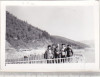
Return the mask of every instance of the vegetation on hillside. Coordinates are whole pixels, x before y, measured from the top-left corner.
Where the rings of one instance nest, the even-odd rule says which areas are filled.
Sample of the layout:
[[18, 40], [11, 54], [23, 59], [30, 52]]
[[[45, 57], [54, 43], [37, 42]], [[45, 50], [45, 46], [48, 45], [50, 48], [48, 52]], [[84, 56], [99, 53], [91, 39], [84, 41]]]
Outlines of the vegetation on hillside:
[[60, 43], [65, 43], [70, 44], [76, 48], [84, 48], [88, 46], [82, 43], [78, 42], [65, 38], [57, 36], [52, 36], [47, 32], [31, 25], [32, 24], [29, 24], [26, 22], [19, 19], [13, 15], [11, 14], [7, 11], [6, 12], [6, 39], [9, 44], [16, 49], [24, 49], [22, 48], [26, 49], [29, 48], [27, 49], [32, 48], [45, 47], [50, 44], [57, 43], [55, 44]]

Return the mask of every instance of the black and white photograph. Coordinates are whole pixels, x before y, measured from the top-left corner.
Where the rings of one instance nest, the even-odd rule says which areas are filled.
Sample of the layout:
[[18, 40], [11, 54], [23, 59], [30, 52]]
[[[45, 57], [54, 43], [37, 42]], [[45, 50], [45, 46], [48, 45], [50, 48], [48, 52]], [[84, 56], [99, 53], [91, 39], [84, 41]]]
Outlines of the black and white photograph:
[[96, 17], [94, 13], [95, 13], [95, 4], [87, 6], [81, 5], [76, 5], [74, 6], [70, 5], [66, 6], [67, 4], [62, 6], [53, 4], [55, 5], [46, 5], [44, 6], [39, 4], [35, 6], [34, 4], [29, 6], [25, 6], [23, 2], [22, 5], [9, 5], [5, 7], [5, 52], [5, 66], [14, 65], [24, 65], [22, 64], [29, 65], [34, 65], [38, 64], [43, 65], [43, 64], [50, 65], [57, 65], [61, 64], [63, 67], [63, 63], [64, 65], [71, 64], [78, 64], [83, 63], [83, 64], [87, 63], [91, 64], [96, 62], [96, 54], [98, 54], [98, 51], [96, 51], [96, 37], [97, 39], [95, 29], [98, 29], [98, 25], [95, 25], [95, 19]]

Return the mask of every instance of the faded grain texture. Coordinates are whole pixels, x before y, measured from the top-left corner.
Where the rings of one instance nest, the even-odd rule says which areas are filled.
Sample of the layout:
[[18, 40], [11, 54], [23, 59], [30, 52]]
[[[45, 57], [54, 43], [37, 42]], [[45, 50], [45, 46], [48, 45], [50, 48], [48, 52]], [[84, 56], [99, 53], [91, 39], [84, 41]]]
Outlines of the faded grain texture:
[[100, 73], [99, 72], [97, 73], [13, 73], [9, 72], [9, 73], [0, 72], [0, 77], [100, 77]]

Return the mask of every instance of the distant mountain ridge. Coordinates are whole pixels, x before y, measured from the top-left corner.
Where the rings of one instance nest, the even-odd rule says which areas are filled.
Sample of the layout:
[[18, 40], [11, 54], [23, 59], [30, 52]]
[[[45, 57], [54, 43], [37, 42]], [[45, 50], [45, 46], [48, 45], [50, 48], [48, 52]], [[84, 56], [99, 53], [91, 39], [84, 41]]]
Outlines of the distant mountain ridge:
[[54, 43], [58, 43], [56, 42], [60, 43], [72, 45], [74, 48], [82, 48], [89, 47], [89, 45], [79, 42], [63, 37], [59, 36], [52, 36], [53, 39], [57, 41], [53, 41]]
[[23, 48], [27, 49], [25, 48], [31, 49], [29, 48], [33, 49], [31, 48], [47, 47], [47, 45], [55, 43], [55, 44], [60, 43], [60, 44], [65, 43], [69, 44], [76, 48], [83, 48], [88, 47], [87, 45], [82, 43], [71, 40], [63, 37], [57, 36], [53, 36], [51, 35], [47, 32], [31, 25], [26, 22], [19, 19], [13, 15], [11, 14], [7, 11], [6, 12], [6, 39], [7, 41], [13, 48], [18, 49], [25, 49]]
[[83, 43], [87, 45], [88, 45], [93, 48], [94, 46], [95, 48], [95, 40], [83, 40], [85, 41], [80, 41]]

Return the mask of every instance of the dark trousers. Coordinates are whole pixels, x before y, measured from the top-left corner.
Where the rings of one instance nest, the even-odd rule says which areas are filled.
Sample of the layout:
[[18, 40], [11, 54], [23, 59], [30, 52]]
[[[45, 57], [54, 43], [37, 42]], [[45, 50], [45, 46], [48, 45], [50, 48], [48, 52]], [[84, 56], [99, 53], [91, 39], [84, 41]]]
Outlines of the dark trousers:
[[62, 56], [60, 57], [64, 59], [60, 59], [62, 60], [60, 61], [64, 63], [66, 61], [66, 57], [61, 55]]
[[60, 59], [58, 59], [62, 57], [61, 56], [60, 54], [55, 54], [55, 61], [56, 63], [60, 63]]

